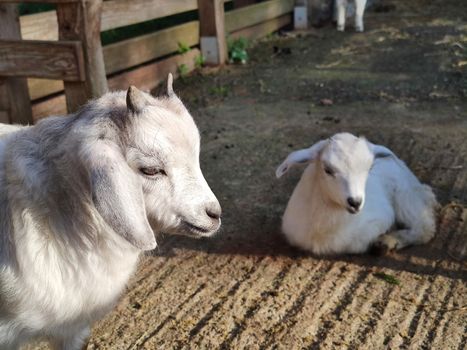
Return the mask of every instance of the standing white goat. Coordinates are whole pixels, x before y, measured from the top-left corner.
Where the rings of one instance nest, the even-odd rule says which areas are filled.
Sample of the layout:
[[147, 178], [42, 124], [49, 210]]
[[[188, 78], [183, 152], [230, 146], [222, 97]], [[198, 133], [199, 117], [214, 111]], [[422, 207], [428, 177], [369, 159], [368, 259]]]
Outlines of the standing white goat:
[[202, 175], [199, 163], [200, 140], [198, 131], [192, 118], [172, 89], [172, 78], [169, 74], [168, 97], [157, 99], [132, 87], [126, 92], [109, 93], [85, 106], [81, 111], [71, 116], [48, 118], [31, 127], [0, 126], [0, 288], [0, 349], [17, 349], [20, 344], [36, 337], [47, 337], [56, 349], [70, 350], [80, 349], [89, 334], [89, 326], [112, 308], [136, 266], [140, 252], [156, 248], [154, 232], [159, 231], [197, 236], [210, 236], [219, 229], [221, 209], [218, 202]]
[[[337, 31], [345, 31], [346, 11], [348, 0], [335, 0], [335, 14], [337, 18]], [[363, 32], [364, 28], [363, 17], [367, 1], [368, 0], [354, 0], [355, 6], [355, 30], [358, 32]]]
[[421, 184], [404, 163], [385, 147], [373, 144], [362, 138], [358, 138], [348, 133], [339, 133], [328, 139], [320, 141], [309, 148], [292, 152], [277, 169], [276, 176], [281, 177], [293, 165], [299, 163], [310, 163], [305, 170], [289, 201], [283, 219], [283, 231], [291, 244], [318, 254], [343, 253], [363, 253], [373, 244], [384, 250], [400, 249], [408, 245], [426, 243], [435, 235], [435, 208], [437, 204], [434, 194], [429, 186]]

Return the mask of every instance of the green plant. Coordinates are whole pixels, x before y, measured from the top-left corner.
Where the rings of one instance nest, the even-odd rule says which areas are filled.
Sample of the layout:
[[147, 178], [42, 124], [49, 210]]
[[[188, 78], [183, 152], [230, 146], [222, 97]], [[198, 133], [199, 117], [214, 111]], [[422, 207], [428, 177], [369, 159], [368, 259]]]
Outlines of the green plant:
[[199, 55], [195, 57], [194, 62], [195, 63], [195, 67], [199, 69], [200, 68], [204, 66], [206, 60], [204, 56], [203, 55]]
[[249, 44], [247, 39], [243, 37], [239, 37], [239, 38], [233, 40], [229, 40], [228, 43], [228, 47], [229, 61], [233, 63], [240, 63], [245, 64], [248, 60], [248, 56], [247, 49], [249, 45]]
[[180, 42], [178, 42], [178, 52], [179, 54], [183, 54], [190, 51], [191, 49], [187, 44]]
[[180, 64], [178, 67], [178, 72], [180, 76], [181, 77], [183, 78], [188, 74], [189, 70], [188, 66], [185, 64]]
[[227, 97], [229, 92], [229, 88], [225, 86], [219, 86], [217, 87], [211, 87], [210, 90], [209, 90], [212, 95], [215, 95], [221, 97]]
[[395, 277], [394, 276], [383, 273], [374, 273], [374, 276], [378, 278], [387, 282], [388, 283], [396, 285], [400, 285], [400, 280], [399, 280]]

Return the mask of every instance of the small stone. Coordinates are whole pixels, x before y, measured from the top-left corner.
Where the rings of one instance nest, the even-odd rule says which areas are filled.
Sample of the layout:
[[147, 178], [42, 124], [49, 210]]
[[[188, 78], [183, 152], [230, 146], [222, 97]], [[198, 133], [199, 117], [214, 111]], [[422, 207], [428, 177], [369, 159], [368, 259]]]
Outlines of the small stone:
[[320, 105], [325, 106], [329, 106], [333, 105], [333, 100], [325, 98], [326, 99], [321, 99], [320, 101]]

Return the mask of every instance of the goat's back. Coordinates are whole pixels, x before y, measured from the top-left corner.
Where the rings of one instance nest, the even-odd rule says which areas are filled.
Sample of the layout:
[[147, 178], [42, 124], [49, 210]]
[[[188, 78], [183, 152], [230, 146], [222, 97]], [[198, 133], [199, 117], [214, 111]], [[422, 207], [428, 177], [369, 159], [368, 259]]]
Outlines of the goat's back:
[[22, 129], [29, 127], [27, 126], [20, 125], [16, 125], [6, 124], [0, 123], [0, 138]]

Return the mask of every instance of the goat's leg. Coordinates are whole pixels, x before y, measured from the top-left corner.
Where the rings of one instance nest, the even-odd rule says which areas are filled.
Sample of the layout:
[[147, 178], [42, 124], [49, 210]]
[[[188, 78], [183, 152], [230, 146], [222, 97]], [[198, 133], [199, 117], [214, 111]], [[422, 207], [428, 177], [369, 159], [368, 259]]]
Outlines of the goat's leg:
[[429, 234], [421, 234], [415, 230], [409, 229], [398, 229], [385, 234], [381, 235], [374, 244], [372, 248], [372, 252], [383, 253], [390, 251], [398, 250], [411, 245], [422, 244], [426, 243], [432, 239], [433, 235]]
[[90, 331], [89, 327], [86, 327], [74, 333], [73, 335], [56, 338], [52, 341], [53, 349], [56, 350], [85, 350], [87, 347], [87, 341], [90, 335]]
[[363, 16], [365, 10], [366, 0], [355, 0], [355, 30], [358, 32], [363, 32], [364, 30]]
[[346, 10], [347, 4], [347, 0], [336, 0], [335, 4], [337, 9], [337, 30], [339, 31], [343, 31], [345, 30]]

